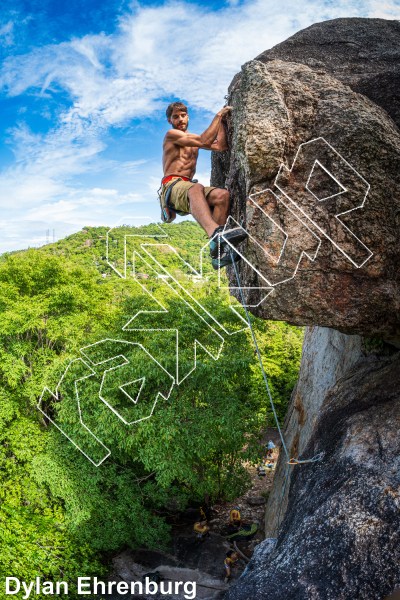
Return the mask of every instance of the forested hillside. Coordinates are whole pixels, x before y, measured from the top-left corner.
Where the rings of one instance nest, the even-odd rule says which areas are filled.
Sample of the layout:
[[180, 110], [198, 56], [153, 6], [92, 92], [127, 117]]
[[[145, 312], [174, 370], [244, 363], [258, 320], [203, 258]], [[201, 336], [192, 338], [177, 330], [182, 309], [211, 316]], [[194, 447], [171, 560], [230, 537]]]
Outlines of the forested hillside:
[[[197, 502], [237, 497], [249, 484], [243, 461], [258, 461], [262, 454], [258, 439], [262, 426], [274, 424], [251, 338], [239, 315], [231, 309], [235, 302], [203, 256], [203, 278], [198, 277], [201, 249], [206, 242], [201, 229], [192, 221], [165, 227], [169, 237], [159, 237], [154, 225], [140, 228], [124, 226], [108, 234], [110, 266], [107, 262], [107, 228], [91, 228], [44, 247], [3, 255], [0, 261], [0, 378], [0, 541], [1, 545], [0, 574], [30, 581], [39, 575], [44, 579], [76, 581], [77, 575], [101, 575], [111, 554], [127, 545], [163, 546], [168, 539], [167, 513]], [[266, 322], [252, 318], [280, 419], [284, 418], [290, 394], [298, 375], [303, 330], [283, 323]], [[153, 261], [139, 236], [151, 235]], [[179, 333], [179, 362], [176, 366], [176, 329]], [[37, 407], [45, 387], [53, 393], [45, 392], [40, 405], [48, 419]], [[89, 429], [82, 428], [79, 410]], [[194, 354], [194, 340], [198, 340], [196, 362]], [[137, 405], [130, 399], [141, 392]], [[60, 392], [55, 389], [64, 375]], [[137, 277], [138, 271], [148, 279]]]
[[[139, 249], [141, 244], [145, 243], [154, 244], [171, 244], [180, 249], [182, 258], [195, 267], [199, 267], [199, 251], [206, 243], [208, 239], [203, 230], [194, 221], [184, 221], [178, 224], [146, 225], [137, 227], [122, 225], [112, 229], [108, 227], [85, 227], [80, 231], [56, 242], [45, 245], [39, 251], [50, 255], [63, 257], [88, 269], [94, 268], [101, 274], [114, 275], [113, 266], [117, 269], [122, 268], [124, 260], [124, 238], [126, 237], [129, 246], [132, 250]], [[169, 255], [167, 262], [164, 257], [163, 263], [170, 268], [179, 268], [179, 262]], [[213, 272], [208, 261], [204, 261], [205, 272]], [[183, 265], [183, 272], [190, 273], [191, 271], [187, 266]], [[5, 260], [8, 254], [0, 256], [0, 262]], [[128, 266], [132, 265], [132, 260], [128, 257], [127, 261]], [[10, 253], [13, 255], [21, 255], [20, 251]]]

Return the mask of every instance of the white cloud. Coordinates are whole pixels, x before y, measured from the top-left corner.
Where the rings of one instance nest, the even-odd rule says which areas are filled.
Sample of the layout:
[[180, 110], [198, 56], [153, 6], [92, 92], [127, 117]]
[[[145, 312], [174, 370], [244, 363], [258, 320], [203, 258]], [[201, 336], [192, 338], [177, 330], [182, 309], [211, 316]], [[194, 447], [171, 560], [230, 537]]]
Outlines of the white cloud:
[[[115, 34], [107, 36], [103, 33], [37, 49], [24, 56], [11, 57], [5, 60], [1, 73], [0, 83], [11, 96], [26, 92], [42, 94], [54, 84], [67, 91], [74, 105], [61, 115], [60, 122], [77, 133], [88, 126], [81, 121], [88, 119], [94, 131], [112, 125], [120, 125], [135, 117], [147, 116], [160, 107], [160, 100], [171, 95], [183, 97], [193, 106], [211, 111], [220, 107], [229, 82], [242, 63], [314, 22], [340, 16], [364, 16], [377, 9], [377, 2], [372, 0], [361, 7], [357, 1], [338, 0], [335, 4], [312, 0], [300, 4], [295, 0], [283, 3], [278, 0], [253, 0], [236, 6], [235, 4], [213, 11], [197, 5], [180, 1], [168, 2], [161, 6], [138, 6], [121, 18], [119, 28]], [[383, 9], [388, 13], [395, 11], [396, 4], [386, 1]]]
[[12, 21], [8, 21], [8, 22], [1, 25], [0, 28], [0, 45], [7, 47], [7, 46], [11, 46], [14, 42], [14, 36], [13, 34], [14, 24]]
[[119, 194], [117, 190], [110, 189], [112, 190], [107, 189], [95, 188], [91, 190], [92, 194], [96, 195], [97, 196], [106, 196]]
[[160, 179], [159, 177], [151, 176], [147, 182], [149, 190], [155, 195], [156, 198], [157, 194], [157, 193], [160, 187]]
[[[70, 108], [63, 108], [47, 135], [34, 135], [23, 123], [11, 132], [11, 146], [15, 154], [15, 163], [0, 174], [0, 206], [7, 209], [13, 205], [45, 218], [44, 213], [66, 215], [81, 210], [84, 215], [95, 197], [100, 207], [100, 198], [110, 196], [110, 202], [118, 197], [117, 205], [126, 202], [116, 189], [85, 192], [72, 179], [91, 172], [117, 171], [112, 186], [125, 175], [135, 173], [144, 160], [126, 162], [101, 159], [101, 153], [105, 148], [105, 134], [112, 128], [126, 126], [131, 119], [149, 117], [158, 112], [164, 114], [166, 99], [178, 97], [187, 101], [191, 107], [210, 112], [218, 110], [223, 104], [228, 85], [241, 64], [312, 23], [338, 17], [353, 16], [393, 16], [398, 13], [398, 2], [378, 3], [374, 0], [339, 0], [335, 3], [312, 0], [303, 1], [251, 0], [241, 3], [234, 0], [217, 10], [178, 0], [155, 6], [134, 4], [132, 10], [121, 17], [118, 28], [113, 34], [87, 35], [79, 39], [36, 48], [27, 54], [6, 58], [0, 72], [0, 88], [10, 96], [28, 95], [61, 97], [64, 103], [66, 93], [70, 100]], [[0, 37], [12, 40], [12, 23], [0, 28]], [[156, 182], [149, 179], [150, 190], [155, 193]]]
[[198, 180], [199, 182], [200, 183], [205, 186], [209, 186], [210, 184], [210, 172], [198, 172], [196, 171], [194, 178]]
[[113, 222], [120, 211], [126, 212], [127, 206], [132, 203], [144, 202], [146, 200], [139, 194], [132, 193], [124, 194], [120, 194], [115, 190], [103, 190], [96, 188], [88, 191], [83, 195], [75, 194], [75, 197], [67, 200], [62, 199], [56, 202], [42, 204], [27, 211], [26, 216], [28, 220], [36, 221], [49, 219], [53, 220], [66, 221], [73, 224], [81, 224], [82, 220], [88, 223], [95, 224], [103, 224]]
[[21, 125], [13, 130], [13, 143], [12, 148], [15, 155], [15, 163], [0, 174], [0, 207], [8, 209], [11, 203], [14, 207], [21, 209], [65, 195], [71, 191], [67, 183], [69, 177], [73, 174], [86, 173], [91, 169], [91, 161], [106, 145], [96, 136], [88, 136], [84, 143], [79, 137], [79, 133], [67, 127], [59, 126], [55, 128], [46, 136], [34, 134], [25, 126]]
[[380, 18], [394, 20], [400, 20], [400, 6], [398, 2], [394, 3], [386, 1], [372, 1], [371, 6], [371, 11], [369, 15], [372, 18]]
[[16, 221], [0, 221], [0, 229], [2, 233], [0, 240], [0, 253], [31, 247], [40, 246], [44, 245], [47, 240], [46, 232], [49, 231], [49, 242], [53, 242], [53, 229], [55, 233], [55, 240], [62, 238], [81, 229], [82, 225], [78, 226], [67, 222], [53, 221], [43, 221], [20, 220]]
[[[144, 159], [140, 159], [142, 160], [132, 161], [128, 161], [120, 162], [114, 165], [113, 170], [116, 171], [121, 171], [126, 174], [130, 174], [135, 173], [138, 171], [138, 167], [143, 164], [144, 164], [148, 161]], [[111, 169], [111, 164], [110, 167]]]

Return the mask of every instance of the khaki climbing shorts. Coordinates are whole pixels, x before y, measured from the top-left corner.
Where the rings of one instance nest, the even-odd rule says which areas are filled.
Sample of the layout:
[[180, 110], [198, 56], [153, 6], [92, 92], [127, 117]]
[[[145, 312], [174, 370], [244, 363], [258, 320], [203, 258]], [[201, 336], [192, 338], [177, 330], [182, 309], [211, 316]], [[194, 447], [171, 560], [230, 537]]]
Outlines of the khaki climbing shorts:
[[[167, 208], [181, 215], [190, 214], [190, 205], [188, 197], [188, 191], [195, 183], [188, 181], [180, 180], [173, 186], [169, 200], [169, 205]], [[175, 177], [163, 185], [160, 194], [160, 202], [162, 207], [165, 207], [165, 197], [169, 187], [180, 177]], [[215, 187], [205, 186], [204, 189], [205, 198], [209, 194], [211, 190], [215, 189]]]

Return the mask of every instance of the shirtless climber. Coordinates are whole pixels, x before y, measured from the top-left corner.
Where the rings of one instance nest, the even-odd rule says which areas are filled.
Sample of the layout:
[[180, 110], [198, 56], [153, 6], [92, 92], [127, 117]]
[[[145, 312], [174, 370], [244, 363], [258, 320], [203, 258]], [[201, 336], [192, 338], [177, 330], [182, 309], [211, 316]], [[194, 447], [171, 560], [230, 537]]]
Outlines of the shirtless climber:
[[[165, 135], [163, 146], [163, 168], [164, 174], [159, 198], [162, 210], [162, 221], [169, 223], [175, 219], [176, 214], [183, 215], [191, 214], [202, 227], [210, 239], [210, 253], [213, 267], [217, 269], [232, 263], [230, 248], [227, 241], [235, 247], [248, 236], [246, 231], [240, 227], [224, 228], [228, 217], [230, 200], [229, 192], [224, 189], [204, 186], [192, 179], [195, 173], [199, 149], [223, 151], [228, 149], [225, 130], [222, 121], [224, 116], [231, 110], [230, 106], [223, 108], [213, 119], [209, 127], [200, 135], [188, 133], [189, 116], [185, 105], [180, 102], [174, 102], [168, 106], [166, 113], [168, 122], [173, 126]], [[233, 260], [237, 262], [241, 257], [232, 249]]]

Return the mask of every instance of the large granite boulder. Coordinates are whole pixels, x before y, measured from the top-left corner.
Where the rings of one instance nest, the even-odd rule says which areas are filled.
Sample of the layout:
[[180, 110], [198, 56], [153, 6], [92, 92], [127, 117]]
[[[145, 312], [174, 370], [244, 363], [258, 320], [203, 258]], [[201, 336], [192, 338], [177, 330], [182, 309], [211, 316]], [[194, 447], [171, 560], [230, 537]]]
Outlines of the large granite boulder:
[[[316, 71], [303, 64], [279, 61], [265, 63], [255, 60], [244, 64], [240, 80], [232, 88], [228, 102], [234, 106], [228, 125], [230, 151], [213, 155], [212, 185], [227, 186], [232, 198], [232, 217], [238, 222], [246, 221], [250, 239], [242, 251], [243, 259], [239, 265], [241, 283], [248, 288], [246, 300], [253, 314], [265, 319], [282, 320], [299, 325], [315, 325], [334, 328], [344, 333], [383, 339], [400, 347], [400, 292], [398, 278], [400, 255], [400, 132], [388, 114], [365, 96], [358, 94], [322, 70]], [[238, 285], [232, 267], [228, 272], [232, 287]], [[270, 287], [273, 291], [264, 302], [265, 287]]]
[[[140, 598], [144, 600], [167, 598], [174, 600], [186, 600], [191, 597], [197, 598], [201, 600], [221, 600], [230, 586], [224, 583], [224, 560], [227, 552], [231, 547], [225, 538], [211, 531], [211, 540], [199, 547], [194, 545], [195, 539], [192, 534], [190, 537], [180, 536], [172, 538], [167, 550], [141, 548], [136, 550], [126, 549], [112, 559], [113, 571], [107, 581], [126, 582], [130, 591], [132, 582], [141, 582], [144, 575], [158, 571], [164, 579], [163, 588], [155, 593], [153, 589], [147, 594], [144, 585], [142, 595], [137, 585], [134, 594], [119, 593], [112, 587], [114, 594], [105, 597], [116, 600]], [[232, 582], [236, 581], [245, 567], [242, 560], [240, 568], [232, 573]], [[194, 596], [190, 586], [185, 590], [181, 583], [195, 582]], [[175, 586], [181, 581], [180, 587]]]
[[266, 62], [278, 60], [305, 64], [315, 71], [324, 70], [330, 75], [347, 85], [354, 91], [364, 95], [384, 109], [400, 127], [400, 22], [396, 20], [357, 18], [340, 18], [315, 24], [297, 33], [285, 41], [258, 56], [257, 61]]
[[317, 463], [293, 467], [288, 505], [275, 548], [268, 543], [268, 553], [261, 552], [248, 566], [237, 585], [233, 586], [224, 600], [298, 600], [302, 599], [325, 600], [380, 600], [394, 589], [400, 576], [400, 351], [389, 357], [370, 356], [346, 372], [324, 399], [311, 438], [300, 458], [306, 459], [324, 450], [325, 458]]
[[[306, 600], [381, 600], [400, 581], [400, 353], [400, 300], [399, 277], [400, 253], [400, 146], [397, 54], [400, 49], [400, 24], [376, 19], [343, 19], [315, 25], [244, 65], [229, 87], [228, 102], [234, 109], [227, 121], [229, 151], [212, 155], [212, 184], [229, 189], [232, 201], [231, 220], [246, 224], [250, 239], [239, 248], [243, 260], [237, 266], [248, 309], [261, 318], [312, 326], [306, 333], [299, 379], [294, 391], [283, 431], [291, 457], [306, 459], [324, 451], [323, 461], [292, 467], [276, 545], [267, 539], [238, 582], [225, 597], [229, 600]], [[281, 450], [274, 486], [267, 507], [266, 537], [274, 538], [287, 461]], [[227, 268], [232, 293], [239, 297], [235, 270]]]

